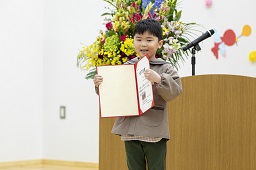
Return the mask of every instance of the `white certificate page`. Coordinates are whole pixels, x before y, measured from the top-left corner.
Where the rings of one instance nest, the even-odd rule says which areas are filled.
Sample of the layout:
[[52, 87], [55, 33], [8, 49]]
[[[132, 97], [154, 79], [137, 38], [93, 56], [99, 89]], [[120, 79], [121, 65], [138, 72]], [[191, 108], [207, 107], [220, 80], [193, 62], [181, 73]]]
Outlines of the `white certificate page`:
[[148, 57], [143, 57], [137, 64], [136, 70], [137, 82], [139, 98], [139, 102], [140, 108], [143, 113], [149, 109], [153, 106], [153, 91], [151, 82], [145, 78], [144, 74], [145, 70], [150, 68], [149, 61], [147, 58]]

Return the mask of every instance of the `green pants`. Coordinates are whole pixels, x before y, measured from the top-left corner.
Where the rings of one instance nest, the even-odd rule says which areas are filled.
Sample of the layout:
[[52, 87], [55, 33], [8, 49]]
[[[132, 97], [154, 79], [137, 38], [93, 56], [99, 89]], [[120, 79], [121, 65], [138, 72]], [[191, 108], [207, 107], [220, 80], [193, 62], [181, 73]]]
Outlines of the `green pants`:
[[133, 140], [135, 141], [125, 141], [125, 145], [127, 161], [127, 165], [129, 170], [146, 170], [146, 167], [148, 167], [148, 170], [165, 170], [166, 156], [166, 150], [167, 148], [166, 139], [162, 139], [162, 140], [156, 143], [145, 142], [141, 141]]

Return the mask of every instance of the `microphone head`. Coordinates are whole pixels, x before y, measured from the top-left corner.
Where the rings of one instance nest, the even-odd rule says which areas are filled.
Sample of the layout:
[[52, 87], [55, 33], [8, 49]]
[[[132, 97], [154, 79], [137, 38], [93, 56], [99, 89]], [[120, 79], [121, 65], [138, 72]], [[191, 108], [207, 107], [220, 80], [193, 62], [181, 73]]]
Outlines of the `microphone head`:
[[208, 31], [210, 33], [210, 37], [211, 36], [216, 32], [212, 29]]

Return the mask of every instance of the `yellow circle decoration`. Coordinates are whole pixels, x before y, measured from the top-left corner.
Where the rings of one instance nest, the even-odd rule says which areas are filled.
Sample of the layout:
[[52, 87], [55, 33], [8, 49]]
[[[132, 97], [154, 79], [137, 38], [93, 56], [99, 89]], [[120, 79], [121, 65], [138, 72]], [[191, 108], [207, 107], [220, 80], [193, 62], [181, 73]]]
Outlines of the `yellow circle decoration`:
[[256, 51], [252, 51], [249, 55], [249, 58], [250, 62], [256, 62]]
[[250, 35], [252, 31], [250, 26], [248, 25], [244, 25], [243, 29], [242, 30], [242, 35], [245, 36], [250, 36]]

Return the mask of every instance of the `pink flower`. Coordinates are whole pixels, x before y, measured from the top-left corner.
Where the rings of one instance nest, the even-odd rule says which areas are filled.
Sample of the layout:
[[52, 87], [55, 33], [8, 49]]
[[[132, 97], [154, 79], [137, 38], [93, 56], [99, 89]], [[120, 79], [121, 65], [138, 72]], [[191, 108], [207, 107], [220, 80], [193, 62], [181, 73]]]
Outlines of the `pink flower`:
[[124, 42], [126, 39], [127, 35], [125, 34], [121, 36], [120, 39], [120, 40]]
[[107, 22], [109, 23], [106, 23], [106, 28], [109, 30], [111, 30], [113, 26], [111, 22]]
[[133, 15], [130, 19], [130, 20], [133, 24], [138, 21], [142, 19], [142, 16], [138, 13], [134, 14]]
[[140, 6], [138, 4], [137, 6], [135, 2], [134, 1], [131, 5], [131, 7], [133, 7], [137, 12], [139, 10]]
[[105, 39], [101, 39], [101, 43], [104, 44], [105, 43]]

